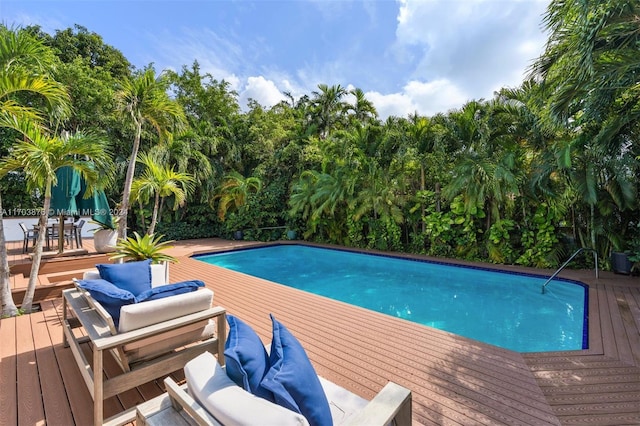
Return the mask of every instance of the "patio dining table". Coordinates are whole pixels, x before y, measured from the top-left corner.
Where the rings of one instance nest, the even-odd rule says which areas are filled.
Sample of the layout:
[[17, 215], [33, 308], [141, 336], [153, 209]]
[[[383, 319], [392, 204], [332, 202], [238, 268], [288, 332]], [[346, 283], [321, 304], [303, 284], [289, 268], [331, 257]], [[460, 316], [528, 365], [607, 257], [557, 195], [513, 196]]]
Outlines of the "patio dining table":
[[[50, 251], [51, 245], [51, 240], [58, 239], [58, 234], [55, 233], [60, 227], [59, 223], [48, 223], [46, 227], [46, 232], [45, 236], [46, 240], [46, 249]], [[63, 232], [68, 234], [70, 236], [69, 240], [70, 248], [73, 248], [73, 243], [76, 236], [77, 230], [76, 224], [69, 222], [65, 222]], [[40, 231], [40, 226], [36, 223], [32, 228], [36, 231]]]

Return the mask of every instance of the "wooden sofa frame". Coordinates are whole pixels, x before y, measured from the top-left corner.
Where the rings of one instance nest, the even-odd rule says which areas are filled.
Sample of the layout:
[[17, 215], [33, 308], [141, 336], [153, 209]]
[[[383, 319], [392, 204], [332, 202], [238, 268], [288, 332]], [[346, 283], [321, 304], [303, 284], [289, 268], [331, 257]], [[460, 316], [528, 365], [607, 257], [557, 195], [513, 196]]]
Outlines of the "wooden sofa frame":
[[[183, 425], [216, 426], [222, 425], [188, 393], [188, 383], [180, 386], [170, 377], [164, 379], [166, 393], [137, 406], [136, 425], [141, 426], [179, 426]], [[395, 425], [400, 426], [408, 426], [412, 424], [412, 399], [410, 390], [392, 382], [388, 382], [376, 396], [363, 407], [344, 420], [340, 425], [354, 426], [358, 425], [377, 426]], [[333, 388], [332, 397], [327, 394], [332, 403], [340, 399], [334, 399], [335, 389], [340, 389], [339, 394], [348, 399], [350, 392], [324, 379], [320, 379], [329, 384], [329, 388]]]
[[[138, 406], [137, 410], [136, 425], [141, 426], [163, 426], [176, 425], [223, 426], [213, 417], [188, 394], [187, 384], [181, 386], [176, 383], [168, 376], [164, 381], [167, 392]], [[393, 382], [388, 382], [378, 394], [360, 411], [348, 419], [341, 425], [350, 426], [383, 426], [391, 424], [398, 426], [407, 426], [412, 424], [412, 406], [411, 391]]]
[[[110, 397], [181, 369], [190, 360], [206, 351], [216, 354], [223, 354], [226, 335], [226, 310], [221, 307], [215, 307], [127, 332], [117, 333], [112, 319], [108, 312], [86, 292], [78, 288], [63, 290], [63, 344], [70, 348], [94, 402], [94, 425], [119, 425], [134, 421], [136, 414], [136, 407], [131, 408], [104, 421], [104, 400]], [[216, 333], [213, 337], [182, 348], [174, 348], [161, 356], [131, 365], [123, 365], [124, 373], [107, 379], [103, 372], [105, 351], [113, 352], [117, 359], [125, 346], [148, 339], [165, 335], [200, 322], [206, 321], [216, 319]], [[86, 359], [80, 344], [89, 341], [93, 350], [93, 359], [91, 363]], [[80, 327], [84, 328], [84, 334], [73, 331]], [[220, 356], [220, 362], [224, 364], [224, 357]]]

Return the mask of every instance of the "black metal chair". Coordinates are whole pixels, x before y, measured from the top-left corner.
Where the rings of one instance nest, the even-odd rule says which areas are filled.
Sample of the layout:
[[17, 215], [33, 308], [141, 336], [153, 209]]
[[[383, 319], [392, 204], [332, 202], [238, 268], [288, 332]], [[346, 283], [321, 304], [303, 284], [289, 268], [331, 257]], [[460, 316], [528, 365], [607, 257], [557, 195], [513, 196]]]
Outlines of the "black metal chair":
[[24, 234], [23, 247], [23, 251], [21, 252], [26, 253], [28, 250], [29, 240], [33, 240], [33, 244], [34, 248], [36, 244], [36, 239], [38, 235], [37, 230], [33, 229], [28, 229], [24, 222], [20, 222], [19, 225], [21, 228]]
[[80, 219], [78, 222], [74, 223], [73, 232], [75, 239], [77, 248], [81, 248], [83, 247], [82, 240], [82, 229], [85, 223], [85, 219]]
[[64, 243], [69, 245], [73, 249], [73, 242], [74, 238], [73, 231], [75, 228], [72, 223], [63, 223], [58, 222], [48, 226], [49, 232], [48, 237], [51, 241], [51, 245], [58, 243], [60, 234], [59, 234], [61, 227], [63, 231], [63, 237]]

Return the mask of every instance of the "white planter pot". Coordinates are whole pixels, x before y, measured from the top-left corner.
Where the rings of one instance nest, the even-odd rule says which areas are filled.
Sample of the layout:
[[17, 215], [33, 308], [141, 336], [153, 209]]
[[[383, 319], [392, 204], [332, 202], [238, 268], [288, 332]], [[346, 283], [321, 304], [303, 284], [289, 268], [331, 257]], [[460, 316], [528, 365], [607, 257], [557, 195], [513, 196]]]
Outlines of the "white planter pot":
[[107, 253], [114, 252], [116, 247], [117, 239], [118, 235], [116, 230], [100, 229], [94, 233], [94, 244], [95, 250], [99, 253]]

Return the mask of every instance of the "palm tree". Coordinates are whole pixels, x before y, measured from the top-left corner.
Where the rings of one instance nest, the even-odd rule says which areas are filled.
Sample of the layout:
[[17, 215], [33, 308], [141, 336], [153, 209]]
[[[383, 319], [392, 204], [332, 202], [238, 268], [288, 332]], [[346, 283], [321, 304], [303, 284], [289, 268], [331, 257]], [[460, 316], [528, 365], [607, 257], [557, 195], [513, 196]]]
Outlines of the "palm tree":
[[[30, 127], [40, 124], [44, 119], [43, 112], [31, 106], [20, 103], [15, 95], [22, 93], [27, 93], [43, 99], [50, 111], [58, 111], [59, 115], [63, 115], [67, 109], [69, 98], [63, 87], [49, 77], [48, 71], [52, 69], [55, 59], [52, 51], [41, 42], [33, 37], [23, 30], [11, 30], [0, 24], [0, 127], [7, 127], [22, 133], [28, 132]], [[11, 295], [9, 279], [10, 276], [7, 251], [2, 218], [2, 202], [0, 197], [0, 299], [2, 303], [2, 316], [14, 316], [19, 313]]]
[[[88, 188], [92, 188], [107, 172], [110, 155], [106, 149], [106, 143], [94, 134], [78, 132], [68, 137], [50, 137], [33, 127], [25, 132], [26, 140], [16, 142], [8, 156], [0, 162], [0, 174], [3, 176], [10, 171], [21, 170], [25, 173], [27, 182], [30, 189], [40, 189], [44, 195], [43, 209], [39, 219], [39, 229], [44, 230], [47, 224], [47, 216], [50, 206], [52, 187], [57, 184], [56, 171], [63, 167], [71, 167], [82, 175], [86, 182]], [[45, 232], [39, 232], [33, 257], [29, 283], [23, 300], [22, 307], [27, 313], [31, 310], [42, 254]]]
[[[297, 182], [293, 184], [289, 201], [289, 215], [293, 217], [299, 214], [301, 214], [302, 219], [310, 221], [314, 207], [312, 202], [312, 198], [315, 193], [316, 189], [315, 187], [320, 177], [319, 173], [313, 170], [307, 170], [302, 172]], [[305, 234], [305, 237], [310, 236]]]
[[173, 129], [178, 130], [182, 128], [186, 120], [183, 110], [180, 105], [169, 97], [167, 92], [170, 81], [162, 74], [157, 78], [153, 69], [149, 68], [142, 74], [132, 79], [125, 79], [121, 88], [116, 95], [118, 111], [131, 122], [134, 128], [134, 139], [130, 158], [127, 169], [119, 214], [118, 233], [120, 238], [126, 238], [127, 220], [131, 190], [134, 177], [136, 161], [140, 146], [143, 127], [147, 124], [153, 126], [162, 141], [170, 136], [169, 130]]
[[363, 91], [359, 88], [356, 88], [348, 92], [355, 97], [355, 101], [352, 106], [347, 107], [348, 110], [352, 111], [352, 117], [354, 121], [363, 125], [370, 123], [376, 120], [378, 115], [376, 108], [371, 101], [367, 99]]
[[183, 205], [188, 194], [192, 192], [194, 180], [192, 176], [186, 173], [176, 172], [173, 167], [169, 167], [161, 165], [150, 155], [144, 153], [138, 156], [138, 161], [146, 167], [142, 175], [134, 180], [132, 185], [131, 194], [132, 198], [147, 202], [152, 196], [154, 200], [152, 216], [152, 221], [146, 234], [150, 235], [154, 234], [156, 223], [160, 221], [159, 213], [161, 210], [166, 197], [173, 196], [174, 200], [173, 207], [174, 210]]
[[445, 196], [452, 201], [457, 195], [462, 195], [466, 212], [472, 213], [480, 206], [484, 207], [488, 213], [486, 217], [486, 231], [490, 228], [492, 222], [499, 219], [505, 208], [513, 208], [515, 197], [520, 194], [519, 181], [518, 152], [515, 145], [505, 133], [509, 123], [501, 115], [503, 111], [500, 100], [489, 102], [471, 102], [464, 106], [461, 113], [455, 115], [455, 135], [460, 138], [465, 148], [454, 167], [454, 177], [444, 190]]
[[240, 174], [236, 172], [232, 172], [225, 177], [223, 182], [220, 186], [217, 194], [212, 201], [219, 199], [218, 210], [218, 216], [223, 222], [228, 211], [232, 209], [237, 209], [246, 204], [248, 198], [250, 194], [259, 192], [262, 187], [262, 181], [257, 177], [249, 177], [245, 178]]
[[346, 111], [347, 105], [342, 99], [347, 93], [346, 89], [339, 85], [329, 86], [325, 84], [318, 85], [319, 91], [313, 91], [312, 94], [314, 97], [311, 102], [311, 117], [312, 123], [316, 124], [319, 133], [320, 139], [326, 139], [330, 132], [335, 129]]
[[639, 2], [628, 0], [605, 0], [590, 2], [578, 0], [554, 0], [549, 5], [543, 21], [550, 34], [545, 52], [534, 64], [531, 69], [532, 76], [543, 77], [545, 85], [549, 88], [551, 110], [554, 116], [563, 120], [567, 119], [571, 103], [577, 104], [588, 115], [596, 115], [601, 109], [585, 108], [596, 105], [592, 102], [595, 98], [608, 99], [607, 103], [615, 102], [615, 98], [606, 93], [619, 93], [631, 89], [638, 96], [637, 74], [640, 69], [640, 61], [637, 54], [637, 46], [640, 39], [637, 20], [640, 10]]
[[396, 223], [400, 223], [404, 220], [401, 208], [404, 203], [404, 198], [400, 195], [399, 186], [397, 179], [389, 170], [383, 170], [373, 161], [369, 159], [367, 166], [369, 172], [363, 185], [353, 202], [355, 207], [354, 219], [357, 221], [372, 211], [374, 220], [381, 218], [383, 222], [392, 220]]

